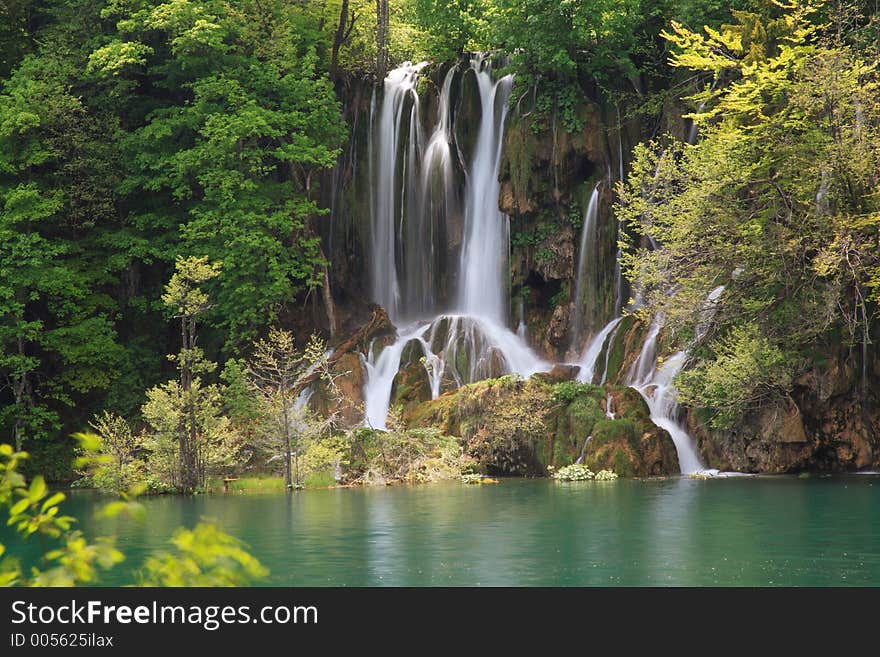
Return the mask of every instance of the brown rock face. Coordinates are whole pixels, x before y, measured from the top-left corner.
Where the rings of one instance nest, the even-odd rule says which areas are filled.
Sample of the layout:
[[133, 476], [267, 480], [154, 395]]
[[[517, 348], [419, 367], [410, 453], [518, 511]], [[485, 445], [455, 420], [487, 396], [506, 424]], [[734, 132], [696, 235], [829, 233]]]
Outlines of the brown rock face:
[[343, 427], [352, 427], [358, 425], [364, 420], [363, 389], [365, 374], [362, 363], [357, 353], [349, 352], [342, 355], [334, 364], [331, 371], [336, 377], [334, 381], [337, 389], [332, 391], [324, 380], [318, 381], [316, 391], [312, 398], [311, 405], [324, 415], [336, 414], [338, 420]]
[[555, 308], [549, 323], [546, 335], [549, 342], [554, 348], [562, 348], [568, 345], [570, 338], [571, 316], [574, 305], [570, 303], [560, 304]]
[[396, 329], [389, 319], [386, 311], [378, 305], [372, 305], [369, 319], [354, 331], [346, 336], [340, 336], [328, 361], [330, 372], [335, 375], [334, 382], [337, 390], [332, 390], [317, 371], [302, 380], [296, 392], [310, 385], [316, 385], [316, 390], [309, 405], [325, 415], [336, 414], [343, 428], [353, 427], [363, 421], [364, 413], [363, 387], [365, 379], [365, 373], [361, 360], [361, 354], [366, 354], [372, 343], [375, 349], [394, 340]]
[[698, 413], [690, 413], [688, 420], [690, 430], [697, 439], [704, 460], [710, 467], [747, 472], [786, 473], [808, 470], [823, 471], [844, 471], [880, 467], [880, 414], [871, 390], [863, 400], [858, 389], [858, 378], [842, 353], [836, 358], [829, 359], [824, 366], [807, 372], [799, 378], [790, 398], [775, 402], [745, 417], [729, 430], [711, 430], [698, 420]]
[[571, 279], [575, 273], [575, 257], [574, 234], [571, 225], [565, 225], [546, 238], [538, 247], [538, 252], [542, 257], [536, 257], [532, 269], [542, 277], [545, 281]]
[[574, 381], [581, 368], [577, 365], [571, 365], [558, 363], [553, 366], [549, 372], [543, 373], [537, 373], [532, 377], [550, 384], [559, 383], [565, 381]]

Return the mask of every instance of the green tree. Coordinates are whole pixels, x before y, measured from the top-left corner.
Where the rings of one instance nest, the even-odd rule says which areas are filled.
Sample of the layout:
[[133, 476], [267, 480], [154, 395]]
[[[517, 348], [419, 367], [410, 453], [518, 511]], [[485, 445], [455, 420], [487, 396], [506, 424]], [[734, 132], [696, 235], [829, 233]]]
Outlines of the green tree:
[[144, 116], [123, 141], [133, 167], [122, 188], [133, 195], [150, 194], [154, 201], [136, 205], [137, 220], [159, 231], [171, 216], [180, 226], [181, 252], [203, 254], [226, 265], [215, 286], [212, 322], [226, 333], [230, 347], [243, 344], [263, 325], [274, 320], [280, 308], [300, 294], [323, 285], [326, 264], [315, 223], [324, 212], [317, 204], [317, 173], [334, 165], [343, 134], [339, 105], [325, 72], [319, 72], [317, 46], [309, 30], [299, 30], [309, 19], [281, 0], [239, 3], [234, 10], [220, 0], [198, 3], [183, 1], [166, 4], [148, 1], [135, 7], [113, 4], [103, 14], [117, 20], [117, 34], [90, 55], [89, 71], [105, 84], [144, 83], [147, 94], [129, 93], [119, 111]]
[[204, 470], [199, 458], [199, 410], [205, 405], [201, 395], [200, 374], [213, 371], [215, 364], [207, 361], [201, 348], [197, 346], [197, 320], [210, 310], [208, 294], [200, 286], [220, 274], [220, 263], [209, 263], [207, 257], [178, 258], [175, 272], [168, 284], [162, 299], [180, 321], [181, 349], [175, 357], [180, 374], [179, 391], [175, 391], [170, 383], [161, 388], [167, 393], [180, 399], [180, 407], [174, 415], [177, 419], [179, 467], [179, 485], [184, 492], [193, 492], [204, 479], [200, 475]]
[[0, 378], [4, 400], [0, 414], [0, 425], [9, 430], [16, 445], [55, 436], [76, 405], [88, 406], [96, 395], [110, 387], [122, 353], [111, 317], [118, 307], [108, 291], [116, 281], [116, 262], [108, 253], [106, 241], [116, 228], [112, 189], [116, 156], [112, 141], [105, 137], [115, 129], [113, 120], [103, 123], [72, 89], [77, 74], [76, 59], [56, 52], [27, 56], [4, 85], [0, 97]]
[[[817, 344], [840, 341], [862, 345], [863, 378], [876, 307], [868, 298], [877, 285], [878, 248], [878, 113], [876, 64], [828, 31], [820, 17], [821, 2], [776, 4], [771, 14], [736, 12], [736, 23], [698, 33], [675, 23], [665, 36], [675, 48], [671, 64], [715, 77], [720, 83], [708, 85], [690, 100], [701, 109], [692, 115], [702, 134], [696, 146], [671, 142], [642, 145], [636, 150], [632, 173], [622, 191], [618, 212], [635, 238], [648, 232], [663, 248], [630, 250], [623, 263], [631, 279], [639, 281], [647, 302], [645, 313], [662, 312], [670, 328], [697, 342], [702, 363], [694, 374], [681, 377], [686, 397], [716, 410], [727, 425], [752, 407], [790, 389], [792, 377], [811, 364]], [[720, 284], [725, 289], [708, 312], [706, 298]], [[728, 387], [742, 374], [739, 392]]]
[[265, 430], [268, 443], [274, 452], [280, 451], [284, 461], [285, 484], [288, 490], [301, 487], [299, 466], [301, 453], [301, 435], [307, 422], [305, 407], [295, 404], [295, 398], [305, 387], [305, 378], [316, 370], [326, 371], [326, 360], [323, 341], [313, 335], [303, 351], [296, 348], [293, 334], [288, 331], [272, 328], [266, 338], [256, 341], [252, 357], [247, 364], [247, 374], [250, 385], [260, 401], [263, 416], [266, 420]]

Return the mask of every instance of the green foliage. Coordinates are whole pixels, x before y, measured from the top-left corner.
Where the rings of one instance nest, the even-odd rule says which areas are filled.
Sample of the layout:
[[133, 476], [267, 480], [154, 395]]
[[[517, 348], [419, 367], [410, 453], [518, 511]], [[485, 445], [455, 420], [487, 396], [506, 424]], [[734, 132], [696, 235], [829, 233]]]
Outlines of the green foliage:
[[242, 476], [225, 478], [217, 477], [209, 478], [205, 488], [211, 492], [225, 491], [227, 487], [230, 492], [272, 492], [276, 493], [286, 491], [286, 486], [283, 478], [272, 475], [255, 475], [251, 476]]
[[745, 413], [761, 406], [764, 401], [789, 392], [793, 383], [791, 375], [797, 361], [763, 337], [756, 325], [733, 326], [730, 334], [720, 338], [713, 343], [713, 357], [680, 375], [678, 381], [682, 401], [690, 405], [712, 409], [714, 413], [710, 421], [711, 426], [718, 428], [728, 428]]
[[552, 399], [556, 402], [565, 404], [569, 404], [577, 399], [587, 395], [601, 391], [600, 387], [574, 381], [564, 381], [553, 385]]
[[462, 454], [462, 449], [456, 438], [444, 435], [439, 430], [431, 428], [383, 432], [367, 428], [358, 428], [350, 433], [350, 470], [347, 477], [354, 482], [368, 484], [382, 484], [392, 482], [421, 483], [457, 478], [472, 461]]
[[255, 558], [246, 551], [242, 542], [224, 533], [214, 523], [200, 522], [192, 530], [182, 529], [177, 530], [171, 541], [175, 549], [167, 553], [148, 557], [139, 578], [138, 586], [204, 587], [209, 586], [240, 586], [267, 576], [269, 571]]
[[[104, 408], [130, 416], [143, 402], [143, 391], [163, 379], [160, 360], [171, 342], [160, 320], [162, 285], [178, 254], [205, 256], [226, 266], [203, 290], [213, 298], [209, 321], [225, 333], [205, 340], [206, 350], [225, 341], [231, 350], [245, 343], [292, 301], [319, 285], [325, 262], [317, 234], [319, 173], [334, 163], [343, 134], [337, 99], [326, 75], [326, 8], [339, 10], [339, 3], [306, 2], [295, 7], [282, 0], [227, 2], [34, 2], [15, 0], [0, 7], [0, 305], [0, 428], [39, 457], [62, 450], [37, 446], [37, 440], [60, 444], [95, 411]], [[352, 0], [352, 9], [360, 13], [359, 27], [367, 25], [364, 0]]]
[[0, 408], [0, 426], [18, 446], [56, 436], [69, 409], [111, 386], [122, 352], [111, 317], [118, 307], [106, 290], [115, 280], [118, 265], [104, 243], [113, 230], [112, 187], [116, 179], [116, 151], [111, 139], [117, 127], [113, 119], [92, 113], [70, 87], [78, 73], [76, 56], [66, 57], [56, 53], [46, 57], [27, 56], [4, 83], [0, 92], [0, 310], [0, 380], [5, 391]]
[[[29, 456], [7, 444], [0, 444], [0, 506], [9, 511], [8, 524], [14, 527], [22, 541], [34, 536], [39, 538], [43, 551], [40, 567], [33, 566], [27, 574], [18, 559], [6, 552], [6, 547], [0, 543], [0, 586], [70, 586], [100, 583], [100, 571], [107, 570], [124, 560], [124, 555], [115, 547], [113, 537], [100, 537], [89, 543], [79, 530], [72, 529], [76, 519], [59, 513], [60, 505], [66, 497], [63, 493], [50, 491], [41, 476], [36, 476], [28, 484], [18, 467]], [[143, 586], [240, 586], [266, 576], [268, 572], [237, 540], [221, 531], [211, 522], [200, 522], [193, 530], [179, 529], [173, 540], [175, 551], [158, 553], [147, 558], [138, 583]], [[104, 505], [100, 512], [103, 517], [118, 518], [129, 516], [143, 519], [143, 508], [133, 500], [137, 493], [123, 494], [122, 500]], [[93, 459], [101, 438], [92, 434], [80, 434], [79, 439], [85, 460]]]
[[618, 479], [618, 475], [612, 470], [604, 469], [595, 473], [594, 480], [597, 481], [613, 481]]
[[[170, 381], [147, 391], [147, 400], [141, 410], [148, 427], [148, 433], [142, 440], [143, 447], [148, 451], [147, 464], [148, 472], [157, 477], [166, 487], [179, 488], [179, 434], [181, 426], [188, 427], [194, 416], [197, 440], [196, 447], [199, 487], [203, 486], [208, 474], [228, 471], [237, 461], [237, 455], [241, 444], [228, 419], [222, 412], [222, 399], [218, 385], [204, 385], [198, 378], [193, 381], [190, 391], [184, 393], [178, 381]], [[189, 414], [191, 404], [194, 415]]]
[[[743, 414], [787, 393], [794, 377], [811, 365], [817, 343], [841, 340], [848, 345], [867, 345], [876, 322], [870, 296], [878, 284], [878, 180], [880, 143], [876, 59], [847, 42], [845, 25], [829, 26], [822, 14], [831, 10], [825, 2], [795, 2], [735, 13], [735, 22], [699, 33], [675, 24], [665, 35], [673, 49], [672, 65], [716, 80], [690, 98], [701, 137], [695, 146], [674, 142], [643, 144], [635, 150], [632, 170], [615, 210], [630, 234], [622, 242], [624, 271], [643, 285], [644, 313], [662, 312], [671, 333], [698, 340], [701, 360], [693, 374], [681, 374], [681, 386], [689, 403], [708, 405], [716, 426], [727, 426]], [[632, 247], [647, 232], [663, 247], [649, 252]], [[723, 284], [723, 294], [710, 298], [710, 291]]]
[[592, 441], [595, 446], [600, 446], [610, 443], [618, 443], [623, 442], [635, 447], [635, 442], [638, 436], [635, 423], [631, 419], [622, 418], [620, 419], [602, 419], [597, 421], [592, 431]]
[[304, 481], [307, 488], [335, 485], [342, 476], [344, 470], [348, 465], [348, 459], [350, 447], [344, 437], [335, 435], [324, 437], [318, 437], [309, 442], [303, 454], [302, 465]]
[[[281, 2], [269, 1], [264, 8], [260, 3], [246, 3], [233, 12], [222, 2], [160, 4], [130, 11], [116, 4], [117, 32], [109, 43], [91, 54], [91, 72], [109, 84], [115, 79], [132, 80], [144, 75], [157, 77], [157, 86], [172, 89], [125, 139], [124, 146], [134, 166], [124, 187], [134, 190], [147, 189], [155, 195], [155, 202], [180, 218], [183, 250], [226, 263], [213, 292], [212, 322], [227, 332], [230, 346], [252, 336], [256, 327], [274, 319], [280, 306], [319, 283], [318, 272], [324, 263], [319, 240], [309, 222], [322, 213], [313, 199], [313, 173], [334, 164], [342, 134], [338, 102], [325, 77], [316, 74], [317, 56], [313, 46], [286, 25]], [[132, 95], [126, 102], [156, 104], [154, 100]]]
[[[314, 440], [320, 433], [332, 425], [332, 419], [321, 422], [309, 412], [307, 403], [295, 404], [295, 395], [305, 391], [306, 379], [313, 373], [324, 379], [334, 388], [328, 365], [323, 341], [314, 334], [302, 350], [296, 348], [293, 333], [272, 327], [267, 338], [256, 341], [253, 356], [246, 364], [246, 378], [258, 405], [261, 420], [257, 426], [257, 434], [261, 440], [260, 445], [270, 460], [280, 458], [284, 466], [285, 481], [289, 487], [301, 487], [300, 456], [310, 439]], [[291, 455], [295, 461], [291, 469]]]

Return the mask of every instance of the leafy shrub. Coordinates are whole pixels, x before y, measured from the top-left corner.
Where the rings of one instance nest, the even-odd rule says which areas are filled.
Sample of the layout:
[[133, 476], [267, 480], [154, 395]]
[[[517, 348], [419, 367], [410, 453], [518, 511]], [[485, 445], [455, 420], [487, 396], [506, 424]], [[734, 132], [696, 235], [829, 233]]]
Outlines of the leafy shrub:
[[713, 410], [713, 414], [709, 422], [712, 427], [720, 429], [729, 428], [748, 411], [758, 408], [766, 401], [780, 393], [791, 390], [795, 360], [763, 336], [755, 323], [734, 327], [726, 337], [719, 340], [715, 349], [715, 357], [700, 363], [692, 369], [681, 373], [677, 380], [681, 400], [687, 404]]
[[561, 481], [577, 481], [592, 480], [595, 476], [593, 472], [585, 465], [581, 464], [572, 464], [561, 468], [552, 472], [551, 478]]
[[597, 481], [612, 481], [618, 479], [618, 475], [614, 471], [606, 469], [603, 469], [596, 473], [594, 479]]
[[552, 401], [565, 404], [569, 404], [577, 398], [588, 393], [592, 390], [593, 386], [575, 381], [564, 381], [553, 385]]

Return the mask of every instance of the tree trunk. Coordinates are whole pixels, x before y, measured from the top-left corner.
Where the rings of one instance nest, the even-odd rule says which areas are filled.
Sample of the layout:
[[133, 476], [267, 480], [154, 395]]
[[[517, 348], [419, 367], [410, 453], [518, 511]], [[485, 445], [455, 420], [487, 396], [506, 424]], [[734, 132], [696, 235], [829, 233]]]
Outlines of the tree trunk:
[[191, 493], [197, 488], [198, 484], [196, 457], [197, 435], [195, 405], [192, 395], [193, 369], [192, 352], [195, 342], [195, 317], [183, 313], [181, 319], [181, 338], [182, 342], [181, 361], [181, 392], [183, 403], [179, 428], [179, 443], [180, 485], [182, 492]]
[[345, 30], [348, 19], [349, 0], [342, 0], [338, 24], [332, 47], [330, 69], [330, 79], [335, 82], [338, 74], [338, 59], [339, 51], [346, 37]]
[[291, 456], [292, 456], [288, 410], [286, 397], [282, 394], [281, 400], [282, 402], [282, 415], [284, 431], [285, 445], [285, 486], [288, 491], [293, 488], [291, 473]]
[[[14, 439], [14, 443], [16, 451], [21, 451], [23, 446], [22, 423], [22, 405], [26, 396], [28, 385], [27, 373], [22, 371], [15, 387], [16, 418], [13, 431]], [[19, 336], [17, 340], [18, 348], [18, 353], [23, 363], [25, 354], [23, 338]]]
[[388, 47], [387, 40], [388, 36], [389, 14], [388, 0], [376, 0], [377, 18], [377, 76], [378, 80], [383, 80], [387, 71], [388, 63]]
[[[181, 394], [183, 398], [184, 406], [181, 410], [178, 429], [179, 449], [178, 457], [179, 469], [179, 483], [182, 491], [186, 493], [186, 484], [188, 480], [187, 471], [187, 435], [185, 406], [190, 388], [189, 374], [186, 361], [182, 360], [180, 364], [181, 371], [180, 375], [181, 381]], [[181, 314], [181, 358], [185, 355], [186, 344], [187, 340], [186, 323], [187, 319], [185, 314]]]
[[337, 331], [337, 326], [336, 311], [331, 289], [328, 266], [325, 264], [323, 268], [323, 277], [322, 294], [327, 316], [329, 326], [330, 338], [334, 337]]

